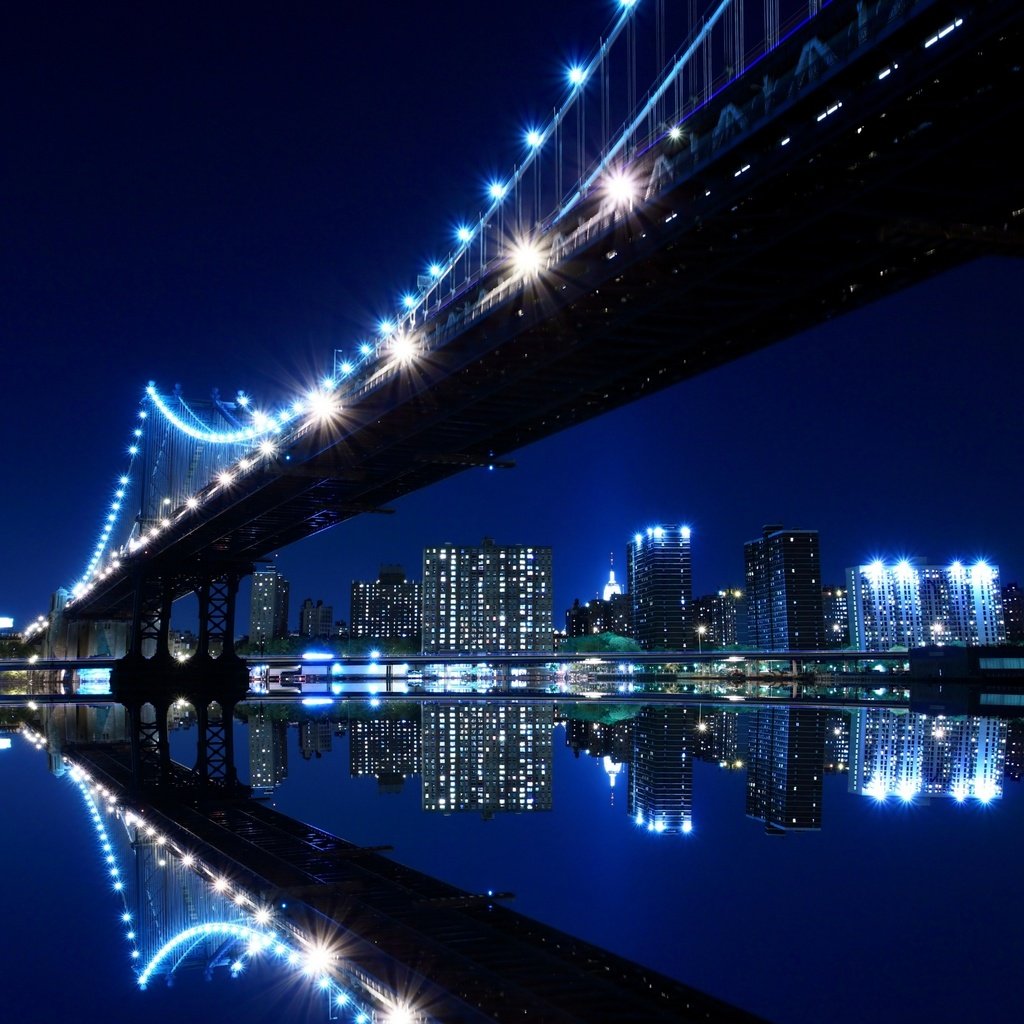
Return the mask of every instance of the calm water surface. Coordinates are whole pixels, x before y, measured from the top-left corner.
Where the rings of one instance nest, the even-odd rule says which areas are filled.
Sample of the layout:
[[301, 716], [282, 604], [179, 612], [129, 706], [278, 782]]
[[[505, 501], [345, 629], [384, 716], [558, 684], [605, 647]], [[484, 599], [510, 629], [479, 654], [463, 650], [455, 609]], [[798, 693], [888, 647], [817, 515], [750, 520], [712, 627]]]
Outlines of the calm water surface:
[[[1024, 896], [1019, 878], [1024, 834], [1020, 775], [1021, 723], [975, 718], [935, 718], [876, 708], [840, 712], [769, 707], [724, 710], [710, 706], [600, 707], [564, 704], [380, 705], [361, 701], [322, 707], [246, 705], [234, 730], [241, 772], [276, 809], [364, 845], [393, 845], [391, 856], [470, 891], [514, 891], [512, 907], [778, 1022], [1015, 1019], [1015, 979]], [[76, 787], [47, 773], [45, 755], [19, 739], [0, 752], [7, 853], [8, 924], [2, 950], [8, 976], [21, 979], [8, 993], [8, 1008], [52, 1020], [96, 995], [106, 1020], [220, 1020], [274, 1008], [293, 1020], [327, 1020], [325, 1005], [309, 987], [275, 968], [254, 965], [235, 980], [226, 972], [179, 972], [173, 986], [137, 991], [116, 899]], [[187, 718], [171, 735], [174, 755], [190, 764], [196, 738]]]

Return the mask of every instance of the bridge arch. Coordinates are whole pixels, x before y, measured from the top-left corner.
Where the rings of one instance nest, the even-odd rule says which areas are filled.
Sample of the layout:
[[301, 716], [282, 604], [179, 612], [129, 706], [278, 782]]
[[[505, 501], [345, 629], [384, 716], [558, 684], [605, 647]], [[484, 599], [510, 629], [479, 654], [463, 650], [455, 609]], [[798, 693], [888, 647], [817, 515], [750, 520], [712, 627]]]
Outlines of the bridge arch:
[[255, 929], [240, 921], [215, 921], [191, 926], [173, 936], [157, 950], [139, 974], [137, 980], [140, 988], [145, 989], [150, 981], [165, 965], [169, 965], [169, 973], [173, 974], [199, 945], [209, 939], [216, 938], [247, 943], [249, 949], [265, 949], [275, 941], [270, 933]]

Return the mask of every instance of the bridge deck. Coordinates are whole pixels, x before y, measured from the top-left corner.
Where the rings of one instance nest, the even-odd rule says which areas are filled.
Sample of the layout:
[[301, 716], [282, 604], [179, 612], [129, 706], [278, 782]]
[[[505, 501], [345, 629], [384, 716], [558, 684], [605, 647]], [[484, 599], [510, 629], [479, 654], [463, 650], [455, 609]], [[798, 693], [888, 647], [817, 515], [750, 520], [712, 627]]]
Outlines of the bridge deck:
[[[431, 1018], [453, 1022], [528, 1020], [541, 1022], [690, 1021], [746, 1022], [758, 1018], [660, 974], [496, 904], [494, 897], [476, 896], [248, 799], [217, 802], [199, 809], [171, 796], [144, 811], [173, 841], [230, 874], [278, 908], [278, 917], [298, 935], [328, 937], [359, 973], [404, 996]], [[75, 760], [119, 788], [126, 788], [130, 773], [125, 755], [115, 750], [82, 748], [74, 753]], [[181, 782], [192, 781], [188, 769], [176, 766]]]

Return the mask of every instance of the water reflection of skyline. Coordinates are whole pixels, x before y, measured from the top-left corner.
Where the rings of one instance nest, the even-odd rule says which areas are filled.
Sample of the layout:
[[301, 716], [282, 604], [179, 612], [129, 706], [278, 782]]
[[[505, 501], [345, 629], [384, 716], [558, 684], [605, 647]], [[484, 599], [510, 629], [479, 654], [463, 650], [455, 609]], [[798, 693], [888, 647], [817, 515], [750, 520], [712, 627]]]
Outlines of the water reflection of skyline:
[[[699, 826], [701, 792], [695, 784], [695, 761], [745, 776], [744, 814], [771, 835], [821, 829], [825, 820], [823, 779], [828, 774], [847, 775], [847, 792], [880, 802], [924, 803], [933, 798], [988, 804], [1002, 796], [1005, 779], [1019, 780], [1024, 772], [1024, 721], [978, 716], [930, 715], [879, 706], [837, 710], [779, 704], [724, 708], [699, 705], [602, 705], [478, 701], [463, 703], [398, 703], [370, 709], [365, 702], [340, 703], [317, 713], [297, 705], [251, 703], [246, 708], [250, 783], [256, 797], [269, 798], [289, 776], [289, 730], [296, 730], [296, 746], [303, 759], [313, 761], [332, 753], [337, 738], [347, 739], [349, 777], [376, 779], [379, 793], [397, 793], [418, 782], [421, 811], [440, 814], [472, 813], [486, 817], [552, 810], [554, 729], [559, 725], [575, 758], [597, 761], [607, 781], [608, 800], [636, 827], [658, 835], [686, 835]], [[120, 707], [110, 706], [53, 708], [47, 730], [54, 739], [116, 743], [126, 728]]]
[[[689, 834], [696, 826], [693, 764], [698, 761], [746, 776], [744, 814], [762, 823], [768, 835], [821, 829], [823, 821], [823, 779], [828, 774], [847, 775], [849, 792], [879, 801], [923, 802], [932, 797], [988, 803], [1002, 795], [1004, 778], [1020, 779], [1024, 757], [1024, 722], [977, 716], [935, 716], [888, 708], [820, 709], [776, 704], [727, 709], [697, 705], [560, 705], [531, 702], [442, 704], [423, 703], [369, 717], [362, 713], [348, 721], [350, 776], [376, 778], [381, 792], [399, 792], [407, 780], [419, 778], [422, 810], [442, 814], [473, 812], [484, 816], [550, 810], [553, 772], [552, 731], [557, 724], [565, 728], [565, 742], [576, 757], [597, 760], [608, 779], [608, 797], [637, 827], [659, 835]], [[261, 739], [268, 728], [258, 713], [250, 718], [250, 751], [263, 759], [253, 763], [253, 779], [270, 777], [271, 765], [286, 766], [286, 722], [279, 720], [273, 743]]]

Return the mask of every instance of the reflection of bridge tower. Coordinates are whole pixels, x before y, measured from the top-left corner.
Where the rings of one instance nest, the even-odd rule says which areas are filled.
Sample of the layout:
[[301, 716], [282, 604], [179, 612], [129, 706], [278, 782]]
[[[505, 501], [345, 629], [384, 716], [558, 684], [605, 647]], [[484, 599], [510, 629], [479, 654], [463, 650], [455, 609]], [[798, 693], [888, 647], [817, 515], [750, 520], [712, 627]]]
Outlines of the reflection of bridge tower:
[[633, 747], [630, 768], [628, 811], [638, 825], [657, 833], [689, 833], [692, 829], [693, 754], [698, 713], [696, 708], [644, 707], [633, 722]]
[[418, 774], [420, 769], [420, 721], [416, 719], [395, 718], [382, 716], [366, 719], [351, 719], [350, 724], [350, 774], [352, 778], [370, 776], [376, 778], [381, 792], [399, 793], [406, 778]]
[[746, 810], [747, 815], [764, 821], [767, 833], [780, 833], [787, 831], [820, 829], [822, 809], [825, 713], [819, 710], [782, 707], [759, 707], [755, 712], [749, 743]]
[[494, 813], [550, 810], [552, 806], [552, 780], [554, 708], [551, 704], [512, 704], [481, 703], [461, 706], [429, 704], [422, 705], [423, 785], [423, 810], [444, 812], [477, 811], [490, 818]]

